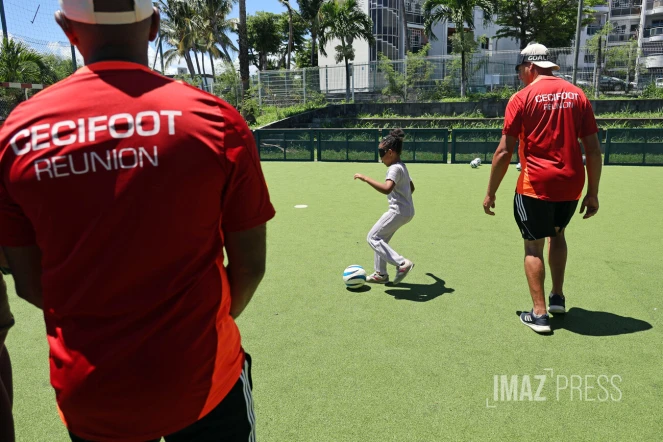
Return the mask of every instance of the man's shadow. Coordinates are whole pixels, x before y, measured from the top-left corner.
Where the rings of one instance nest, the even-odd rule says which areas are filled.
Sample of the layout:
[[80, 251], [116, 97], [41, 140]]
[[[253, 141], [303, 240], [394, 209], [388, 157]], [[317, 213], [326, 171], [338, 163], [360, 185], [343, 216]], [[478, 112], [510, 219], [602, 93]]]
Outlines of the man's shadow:
[[654, 328], [651, 324], [645, 321], [629, 317], [622, 316], [607, 312], [591, 311], [575, 307], [570, 309], [564, 314], [550, 315], [550, 323], [552, 331], [564, 329], [577, 334], [588, 336], [614, 336], [645, 331]]
[[452, 293], [456, 290], [446, 287], [445, 281], [430, 273], [425, 273], [436, 281], [434, 283], [429, 285], [419, 284], [401, 283], [397, 285], [387, 284], [388, 290], [384, 291], [397, 300], [407, 300], [417, 302], [425, 302], [430, 301], [446, 293]]

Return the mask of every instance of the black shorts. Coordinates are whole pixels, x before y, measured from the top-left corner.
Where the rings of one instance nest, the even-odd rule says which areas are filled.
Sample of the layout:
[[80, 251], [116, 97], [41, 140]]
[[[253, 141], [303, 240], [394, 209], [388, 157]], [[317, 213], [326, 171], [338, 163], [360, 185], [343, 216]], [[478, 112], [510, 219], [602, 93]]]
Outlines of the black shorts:
[[[173, 434], [164, 436], [165, 442], [209, 442], [213, 441], [236, 442], [255, 442], [255, 418], [252, 395], [251, 360], [250, 356], [246, 352], [246, 361], [240, 378], [231, 390], [217, 407], [197, 422], [186, 428]], [[92, 442], [79, 438], [70, 432], [70, 437], [73, 442]], [[157, 442], [162, 439], [157, 439], [149, 442]]]
[[516, 193], [514, 197], [514, 216], [522, 235], [525, 240], [536, 240], [548, 237], [552, 237], [556, 236], [557, 230], [567, 227], [574, 214], [578, 204], [577, 200], [573, 201], [555, 202], [546, 201], [522, 195]]

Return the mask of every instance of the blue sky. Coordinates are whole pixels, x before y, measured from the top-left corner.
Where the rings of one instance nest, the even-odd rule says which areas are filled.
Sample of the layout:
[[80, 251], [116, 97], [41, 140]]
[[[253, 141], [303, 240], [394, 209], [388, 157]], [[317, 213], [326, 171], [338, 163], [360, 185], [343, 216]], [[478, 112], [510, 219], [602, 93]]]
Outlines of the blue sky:
[[[65, 36], [53, 19], [53, 13], [59, 9], [58, 0], [4, 0], [5, 14], [7, 23], [8, 33], [26, 40], [32, 46], [39, 51], [45, 53], [53, 53], [63, 56], [70, 56], [70, 49]], [[284, 7], [276, 0], [246, 0], [247, 8], [247, 14], [253, 14], [257, 11], [266, 11], [278, 13], [286, 11]], [[236, 4], [230, 17], [235, 19], [239, 14], [239, 9]], [[292, 0], [293, 8], [298, 8], [296, 1]], [[182, 63], [177, 63], [171, 69], [175, 69], [177, 65], [186, 66]]]

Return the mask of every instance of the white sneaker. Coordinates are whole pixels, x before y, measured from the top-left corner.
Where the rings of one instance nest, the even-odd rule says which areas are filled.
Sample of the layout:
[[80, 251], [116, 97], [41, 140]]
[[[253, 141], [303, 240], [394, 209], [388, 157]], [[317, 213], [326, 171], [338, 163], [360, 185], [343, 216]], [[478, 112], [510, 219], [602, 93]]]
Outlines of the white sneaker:
[[408, 274], [413, 268], [414, 267], [414, 263], [406, 259], [403, 265], [397, 268], [397, 271], [396, 276], [393, 283], [395, 284], [399, 284]]
[[370, 283], [383, 284], [389, 282], [389, 278], [388, 274], [383, 275], [377, 272], [375, 272], [367, 277], [366, 282]]

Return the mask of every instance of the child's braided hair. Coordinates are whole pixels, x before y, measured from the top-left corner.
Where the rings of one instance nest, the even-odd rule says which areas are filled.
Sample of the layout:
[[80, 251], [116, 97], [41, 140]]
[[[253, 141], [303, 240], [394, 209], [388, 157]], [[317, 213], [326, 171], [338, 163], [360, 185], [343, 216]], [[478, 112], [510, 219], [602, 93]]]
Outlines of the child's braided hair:
[[391, 131], [390, 134], [383, 139], [379, 146], [379, 148], [387, 150], [391, 149], [400, 155], [402, 151], [403, 143], [405, 135], [402, 129], [398, 128]]

